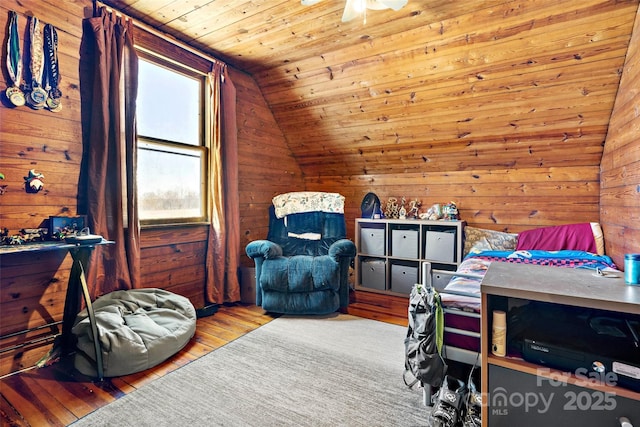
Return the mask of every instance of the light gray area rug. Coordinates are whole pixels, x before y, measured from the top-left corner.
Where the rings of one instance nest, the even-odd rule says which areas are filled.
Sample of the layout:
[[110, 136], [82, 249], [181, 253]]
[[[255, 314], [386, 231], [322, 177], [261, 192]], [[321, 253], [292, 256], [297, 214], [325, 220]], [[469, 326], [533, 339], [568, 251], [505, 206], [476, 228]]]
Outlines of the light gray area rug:
[[74, 423], [74, 427], [93, 426], [272, 426], [427, 426], [428, 410], [422, 403], [422, 390], [409, 390], [402, 380], [406, 327], [341, 314], [325, 317], [280, 317], [201, 358], [99, 409]]

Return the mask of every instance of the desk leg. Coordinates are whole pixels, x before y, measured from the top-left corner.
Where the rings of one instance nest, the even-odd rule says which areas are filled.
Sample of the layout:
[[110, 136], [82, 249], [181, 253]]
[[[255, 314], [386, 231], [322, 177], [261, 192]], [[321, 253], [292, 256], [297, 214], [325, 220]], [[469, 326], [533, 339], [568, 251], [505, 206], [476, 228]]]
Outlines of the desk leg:
[[98, 378], [101, 382], [104, 376], [103, 365], [99, 332], [91, 299], [89, 294], [83, 267], [78, 261], [81, 272], [80, 278], [82, 290], [88, 314], [93, 337], [96, 360]]
[[65, 299], [62, 328], [61, 342], [63, 354], [68, 354], [74, 351], [76, 343], [75, 338], [72, 333], [72, 329], [74, 325], [76, 317], [80, 310], [81, 281], [80, 278], [84, 273], [83, 265], [87, 263], [90, 253], [89, 249], [75, 249], [70, 251], [73, 261], [72, 267], [70, 273]]
[[65, 301], [62, 330], [62, 339], [63, 353], [68, 354], [75, 349], [75, 340], [72, 331], [77, 315], [80, 310], [80, 294], [81, 292], [85, 302], [93, 337], [96, 360], [98, 379], [102, 382], [104, 374], [102, 357], [99, 333], [92, 304], [87, 285], [84, 266], [86, 266], [91, 253], [92, 247], [79, 247], [69, 251], [73, 259], [73, 263]]

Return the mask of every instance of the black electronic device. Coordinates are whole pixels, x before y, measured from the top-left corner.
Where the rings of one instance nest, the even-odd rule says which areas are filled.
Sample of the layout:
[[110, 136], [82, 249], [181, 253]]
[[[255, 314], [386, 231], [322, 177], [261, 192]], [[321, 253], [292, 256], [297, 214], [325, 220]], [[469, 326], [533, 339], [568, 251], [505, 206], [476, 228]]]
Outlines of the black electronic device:
[[365, 196], [362, 201], [361, 206], [361, 214], [362, 218], [374, 218], [378, 215], [381, 215], [381, 204], [379, 199], [377, 195], [373, 193], [369, 192]]
[[97, 235], [91, 234], [89, 229], [90, 228], [86, 227], [81, 230], [71, 235], [64, 236], [64, 241], [67, 243], [83, 245], [89, 245], [99, 243], [103, 241], [103, 237], [101, 235]]
[[531, 322], [523, 333], [522, 356], [527, 361], [565, 371], [587, 382], [599, 382], [640, 391], [640, 316], [629, 315], [591, 310], [570, 311], [559, 318], [546, 315], [541, 315], [536, 322]]

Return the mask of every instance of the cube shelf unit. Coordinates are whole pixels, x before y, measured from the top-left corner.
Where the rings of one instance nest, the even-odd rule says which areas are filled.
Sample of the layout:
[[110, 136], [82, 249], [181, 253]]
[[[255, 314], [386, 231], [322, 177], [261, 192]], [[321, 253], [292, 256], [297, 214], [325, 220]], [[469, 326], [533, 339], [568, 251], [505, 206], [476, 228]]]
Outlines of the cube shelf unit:
[[424, 260], [431, 262], [434, 269], [455, 271], [462, 260], [464, 221], [440, 221], [405, 219], [369, 219], [357, 218], [355, 225], [355, 235], [357, 250], [355, 266], [356, 289], [377, 292], [408, 296], [414, 283], [423, 283], [421, 264]]

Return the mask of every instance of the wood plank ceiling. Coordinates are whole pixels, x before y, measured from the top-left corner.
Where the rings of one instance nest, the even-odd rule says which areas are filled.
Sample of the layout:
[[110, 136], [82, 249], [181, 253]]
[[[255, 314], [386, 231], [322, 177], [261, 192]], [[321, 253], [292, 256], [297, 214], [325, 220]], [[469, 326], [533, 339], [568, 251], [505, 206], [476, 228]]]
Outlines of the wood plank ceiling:
[[401, 11], [369, 11], [366, 18], [341, 23], [344, 0], [324, 0], [313, 6], [302, 6], [299, 0], [109, 0], [104, 3], [253, 75], [306, 176], [350, 176], [397, 173], [543, 167], [598, 165], [639, 0], [608, 1], [602, 0], [537, 1], [473, 0], [411, 0]]

